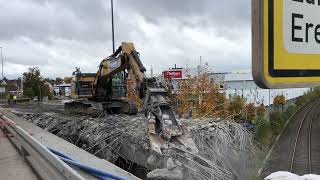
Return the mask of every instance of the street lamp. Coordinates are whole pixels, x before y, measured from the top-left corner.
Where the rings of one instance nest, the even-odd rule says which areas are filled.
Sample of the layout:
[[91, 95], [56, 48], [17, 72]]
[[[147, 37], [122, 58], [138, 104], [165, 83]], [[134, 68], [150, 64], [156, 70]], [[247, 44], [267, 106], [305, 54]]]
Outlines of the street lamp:
[[3, 61], [2, 48], [4, 48], [0, 46], [1, 51], [1, 55], [2, 67], [2, 80], [4, 80], [3, 67]]
[[115, 48], [114, 35], [114, 25], [113, 10], [113, 0], [111, 0], [111, 13], [112, 27], [112, 40], [113, 50], [113, 54], [115, 52]]

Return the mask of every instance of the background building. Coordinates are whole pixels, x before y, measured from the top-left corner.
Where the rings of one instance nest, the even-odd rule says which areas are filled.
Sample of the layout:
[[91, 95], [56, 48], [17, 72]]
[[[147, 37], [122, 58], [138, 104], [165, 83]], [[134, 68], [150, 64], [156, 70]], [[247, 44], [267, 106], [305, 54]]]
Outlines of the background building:
[[273, 103], [273, 99], [278, 95], [284, 95], [288, 99], [292, 99], [300, 96], [310, 88], [301, 88], [279, 89], [262, 89], [257, 86], [254, 81], [251, 73], [209, 73], [210, 79], [215, 82], [219, 85], [221, 91], [223, 91], [227, 94], [227, 98], [233, 95], [240, 95], [246, 97], [248, 102], [258, 104], [262, 103], [266, 105]]
[[[254, 81], [251, 73], [209, 73], [209, 77], [210, 81], [215, 82], [219, 87], [221, 92], [224, 92], [228, 98], [234, 95], [240, 95], [246, 98], [248, 102], [258, 104], [264, 103], [262, 104], [268, 105], [273, 103], [273, 99], [278, 95], [284, 95], [287, 100], [296, 98], [300, 96], [310, 88], [302, 88], [280, 89], [262, 89], [257, 86]], [[187, 68], [185, 69], [176, 67], [171, 69], [163, 71], [162, 75], [163, 76], [159, 77], [160, 81], [169, 82], [172, 88], [174, 93], [179, 90], [179, 83], [187, 79], [189, 75], [197, 75], [197, 69], [191, 69]]]
[[14, 94], [18, 96], [20, 96], [22, 95], [22, 91], [23, 87], [22, 86], [22, 82], [20, 78], [19, 79], [15, 79], [11, 80], [5, 79], [0, 81], [0, 99], [4, 99], [7, 98], [8, 94]]

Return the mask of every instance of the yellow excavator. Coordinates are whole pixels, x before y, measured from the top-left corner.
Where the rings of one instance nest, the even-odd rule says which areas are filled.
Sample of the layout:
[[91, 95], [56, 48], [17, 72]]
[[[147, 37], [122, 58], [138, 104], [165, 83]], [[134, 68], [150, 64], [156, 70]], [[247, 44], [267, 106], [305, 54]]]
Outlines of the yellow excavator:
[[121, 46], [117, 49], [115, 53], [108, 57], [102, 60], [92, 84], [92, 96], [84, 99], [78, 99], [65, 103], [65, 108], [68, 110], [78, 109], [82, 112], [87, 111], [98, 110], [116, 114], [124, 114], [135, 115], [138, 113], [138, 109], [135, 103], [131, 102], [127, 96], [127, 83], [129, 77], [131, 82], [134, 86], [136, 91], [143, 102], [143, 108], [146, 118], [146, 123], [148, 123], [148, 131], [151, 147], [153, 150], [161, 154], [162, 149], [166, 147], [168, 142], [174, 139], [174, 145], [185, 147], [189, 151], [196, 152], [198, 151], [188, 131], [177, 121], [167, 92], [164, 88], [157, 84], [154, 78], [146, 78], [145, 73], [146, 69], [143, 65], [140, 59], [140, 56], [131, 42], [123, 42]]
[[81, 85], [77, 80], [83, 79], [82, 74], [78, 68], [74, 73], [75, 75], [74, 89], [72, 92], [76, 93], [71, 96], [76, 97], [75, 100], [65, 103], [65, 110], [80, 112], [84, 113], [101, 112], [103, 111], [114, 114], [125, 114], [134, 115], [138, 113], [138, 109], [136, 105], [127, 98], [127, 84], [128, 78], [133, 79], [135, 83], [135, 87], [139, 92], [141, 99], [144, 93], [142, 92], [144, 87], [141, 85], [147, 80], [144, 75], [145, 69], [140, 61], [139, 56], [132, 43], [122, 43], [115, 53], [101, 61], [97, 72], [91, 83], [91, 93], [81, 94], [79, 89]]

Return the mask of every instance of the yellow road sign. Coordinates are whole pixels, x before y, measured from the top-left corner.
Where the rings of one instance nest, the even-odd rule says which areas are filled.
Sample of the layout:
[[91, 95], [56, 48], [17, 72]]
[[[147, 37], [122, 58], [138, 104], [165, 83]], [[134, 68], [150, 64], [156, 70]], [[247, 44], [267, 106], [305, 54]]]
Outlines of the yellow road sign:
[[252, 70], [254, 79], [257, 85], [263, 88], [276, 88], [303, 87], [320, 85], [320, 0], [252, 0]]

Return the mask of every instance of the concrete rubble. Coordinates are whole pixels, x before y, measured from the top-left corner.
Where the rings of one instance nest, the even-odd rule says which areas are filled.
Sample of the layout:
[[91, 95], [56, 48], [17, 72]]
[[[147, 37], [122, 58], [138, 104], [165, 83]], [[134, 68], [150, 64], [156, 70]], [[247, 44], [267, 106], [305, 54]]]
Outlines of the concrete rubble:
[[194, 154], [175, 146], [171, 146], [166, 150], [162, 156], [150, 151], [150, 146], [147, 131], [147, 123], [142, 113], [136, 116], [120, 115], [107, 115], [96, 118], [92, 118], [87, 116], [64, 116], [53, 113], [51, 114], [30, 113], [24, 114], [18, 113], [18, 115], [44, 129], [74, 144], [99, 157], [121, 166], [126, 170], [134, 173], [138, 166], [143, 167], [146, 174], [140, 177], [147, 179], [159, 180], [166, 179], [170, 180], [189, 179], [198, 179], [202, 180], [217, 179], [248, 179], [248, 170], [254, 162], [253, 155], [253, 141], [251, 133], [249, 132], [239, 124], [225, 121], [215, 122], [209, 119], [203, 120], [182, 120], [190, 130], [193, 138], [199, 150], [200, 153]]

